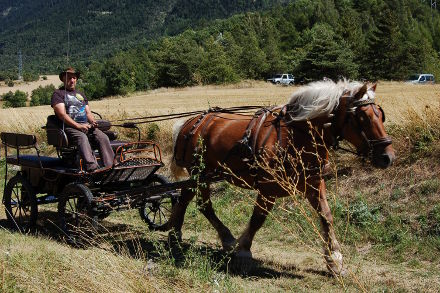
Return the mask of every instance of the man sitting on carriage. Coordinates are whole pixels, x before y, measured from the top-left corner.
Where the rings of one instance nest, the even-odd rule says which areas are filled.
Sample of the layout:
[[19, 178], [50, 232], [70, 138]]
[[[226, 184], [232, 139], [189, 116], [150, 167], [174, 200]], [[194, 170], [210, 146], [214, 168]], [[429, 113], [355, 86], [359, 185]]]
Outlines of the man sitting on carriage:
[[80, 74], [74, 68], [70, 67], [59, 74], [59, 78], [65, 84], [62, 88], [54, 91], [51, 100], [51, 105], [58, 119], [64, 123], [64, 130], [70, 142], [78, 148], [80, 156], [83, 162], [83, 165], [86, 171], [92, 172], [99, 168], [99, 165], [89, 142], [89, 137], [97, 143], [102, 162], [104, 167], [109, 167], [113, 165], [114, 153], [111, 147], [108, 136], [96, 127], [97, 123], [90, 109], [87, 99], [84, 94], [76, 90], [76, 84]]

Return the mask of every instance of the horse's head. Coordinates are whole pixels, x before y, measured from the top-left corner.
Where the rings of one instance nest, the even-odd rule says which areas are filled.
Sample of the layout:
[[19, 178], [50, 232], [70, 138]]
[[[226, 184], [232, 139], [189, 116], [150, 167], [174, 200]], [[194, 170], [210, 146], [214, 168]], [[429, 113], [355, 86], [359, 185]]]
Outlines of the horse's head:
[[377, 167], [384, 168], [391, 166], [395, 158], [395, 154], [392, 145], [392, 140], [387, 134], [384, 127], [385, 115], [383, 109], [374, 103], [376, 84], [369, 87], [365, 84], [350, 94], [344, 95], [340, 98], [340, 102], [338, 107], [335, 112], [335, 120], [333, 127], [338, 127], [337, 135], [339, 140], [343, 139], [354, 145], [359, 155], [370, 159], [373, 165]]

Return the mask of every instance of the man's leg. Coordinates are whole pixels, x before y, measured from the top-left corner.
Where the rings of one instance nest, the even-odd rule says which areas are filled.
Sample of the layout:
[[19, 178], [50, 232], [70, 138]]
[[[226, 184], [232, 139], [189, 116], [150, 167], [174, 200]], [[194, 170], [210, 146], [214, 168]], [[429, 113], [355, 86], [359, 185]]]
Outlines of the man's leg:
[[94, 138], [98, 144], [101, 157], [103, 163], [105, 167], [109, 167], [113, 165], [114, 155], [114, 153], [111, 147], [109, 139], [107, 135], [100, 130], [96, 128], [95, 128], [92, 133]]
[[69, 144], [77, 146], [81, 157], [83, 160], [83, 165], [86, 171], [91, 171], [96, 170], [99, 166], [94, 155], [89, 142], [88, 138], [86, 134], [76, 129], [67, 126], [64, 130], [69, 140]]

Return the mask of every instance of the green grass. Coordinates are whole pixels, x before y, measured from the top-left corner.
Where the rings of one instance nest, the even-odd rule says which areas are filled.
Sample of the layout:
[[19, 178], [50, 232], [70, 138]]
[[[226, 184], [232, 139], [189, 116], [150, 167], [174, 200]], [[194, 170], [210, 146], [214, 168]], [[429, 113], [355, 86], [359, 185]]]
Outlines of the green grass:
[[[401, 154], [394, 167], [386, 170], [376, 170], [352, 160], [336, 163], [352, 168], [353, 172], [327, 181], [329, 199], [338, 239], [342, 245], [346, 263], [353, 274], [344, 279], [344, 285], [325, 275], [325, 266], [320, 252], [321, 246], [311, 224], [319, 224], [306, 200], [280, 199], [254, 240], [253, 254], [256, 259], [250, 274], [241, 274], [234, 271], [230, 256], [222, 251], [214, 229], [198, 210], [195, 199], [189, 206], [185, 217], [183, 242], [180, 248], [169, 249], [166, 233], [149, 232], [135, 210], [111, 214], [103, 223], [106, 228], [94, 245], [85, 249], [75, 249], [60, 241], [53, 230], [41, 227], [36, 234], [23, 235], [0, 228], [0, 291], [8, 292], [61, 291], [79, 292], [102, 291], [122, 292], [169, 291], [203, 292], [207, 291], [230, 292], [270, 292], [291, 291], [300, 292], [321, 291], [325, 292], [356, 291], [388, 292], [417, 290], [435, 292], [440, 289], [438, 281], [440, 256], [440, 182], [439, 177], [440, 164], [428, 154], [439, 147], [437, 142], [431, 141], [425, 150]], [[256, 196], [255, 192], [239, 189], [226, 183], [212, 185], [212, 202], [219, 217], [237, 237], [248, 223]], [[0, 186], [2, 191], [5, 161], [3, 157], [0, 161]], [[0, 211], [0, 221], [4, 221], [4, 213]]]

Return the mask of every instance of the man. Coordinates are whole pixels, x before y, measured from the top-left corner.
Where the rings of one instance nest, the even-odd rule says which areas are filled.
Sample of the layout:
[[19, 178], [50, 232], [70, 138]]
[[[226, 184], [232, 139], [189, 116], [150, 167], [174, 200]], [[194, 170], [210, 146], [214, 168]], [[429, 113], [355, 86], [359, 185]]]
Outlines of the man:
[[89, 142], [87, 134], [93, 138], [98, 144], [102, 162], [105, 167], [113, 165], [114, 153], [110, 145], [109, 137], [97, 128], [97, 124], [89, 107], [88, 102], [84, 94], [76, 90], [76, 84], [80, 74], [74, 68], [70, 67], [60, 73], [59, 76], [64, 85], [61, 89], [55, 91], [52, 96], [51, 104], [57, 117], [64, 122], [64, 130], [69, 140], [69, 143], [77, 146], [83, 162], [82, 166], [86, 171], [91, 172], [99, 168], [97, 161]]

